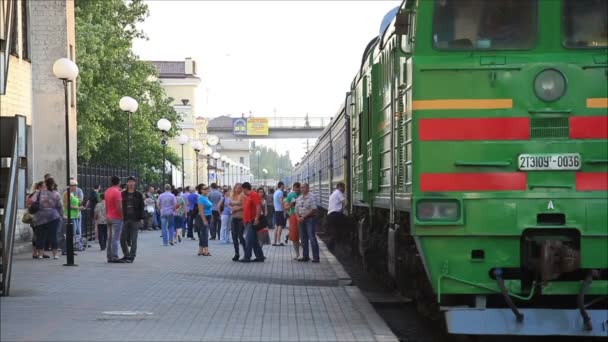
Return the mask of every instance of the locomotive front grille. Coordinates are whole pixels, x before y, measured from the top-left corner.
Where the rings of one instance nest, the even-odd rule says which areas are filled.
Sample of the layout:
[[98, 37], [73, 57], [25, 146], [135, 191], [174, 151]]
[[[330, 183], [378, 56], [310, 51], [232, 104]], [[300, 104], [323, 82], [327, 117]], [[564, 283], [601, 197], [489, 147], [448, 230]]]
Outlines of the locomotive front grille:
[[530, 137], [538, 139], [565, 138], [569, 138], [569, 121], [567, 117], [553, 117], [551, 118], [531, 118], [530, 127]]

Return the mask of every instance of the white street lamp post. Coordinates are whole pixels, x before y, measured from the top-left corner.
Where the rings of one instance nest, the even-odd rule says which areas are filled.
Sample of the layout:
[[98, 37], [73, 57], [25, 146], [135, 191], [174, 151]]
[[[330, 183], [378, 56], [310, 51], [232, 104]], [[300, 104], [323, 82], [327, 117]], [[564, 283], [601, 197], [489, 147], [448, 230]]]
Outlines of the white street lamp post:
[[181, 146], [182, 160], [181, 170], [182, 168], [182, 188], [185, 188], [185, 177], [184, 158], [184, 145], [188, 143], [189, 139], [187, 135], [181, 134], [178, 139], [178, 142]]
[[163, 155], [162, 174], [161, 189], [163, 188], [165, 184], [166, 154], [166, 148], [167, 142], [166, 137], [167, 133], [171, 128], [171, 122], [164, 118], [160, 118], [157, 123], [157, 127], [162, 133], [161, 145], [163, 146]]
[[202, 146], [201, 142], [197, 141], [193, 141], [192, 144], [191, 144], [195, 152], [196, 156], [196, 185], [194, 186], [198, 186], [199, 178], [198, 179], [199, 173], [199, 166], [198, 161], [199, 163], [199, 159], [198, 155], [202, 148]]
[[206, 146], [205, 149], [205, 153], [207, 161], [207, 178], [208, 182], [207, 184], [209, 187], [210, 179], [210, 159], [213, 152], [211, 148], [212, 147]]
[[212, 155], [213, 160], [214, 158], [215, 172], [215, 183], [218, 183], [219, 181], [218, 175], [219, 177], [218, 170], [218, 160], [220, 157], [220, 153], [216, 152], [215, 151]]
[[74, 262], [73, 229], [71, 210], [70, 190], [69, 186], [70, 182], [70, 155], [69, 132], [69, 114], [68, 91], [68, 83], [74, 82], [78, 75], [79, 70], [76, 64], [67, 58], [59, 58], [53, 65], [53, 73], [58, 79], [62, 80], [64, 87], [65, 123], [66, 153], [66, 167], [67, 201], [67, 210], [68, 216], [66, 228], [66, 264], [63, 266], [77, 266]]
[[121, 98], [119, 102], [119, 106], [121, 110], [128, 113], [128, 154], [127, 173], [130, 177], [131, 151], [131, 114], [135, 112], [138, 108], [138, 102], [134, 99], [128, 96], [126, 96]]

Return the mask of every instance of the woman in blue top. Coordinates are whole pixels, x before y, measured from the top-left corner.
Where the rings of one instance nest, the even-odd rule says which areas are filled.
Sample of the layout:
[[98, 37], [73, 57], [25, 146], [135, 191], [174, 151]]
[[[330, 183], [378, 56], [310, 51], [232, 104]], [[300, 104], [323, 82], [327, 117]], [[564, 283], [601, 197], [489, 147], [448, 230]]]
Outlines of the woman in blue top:
[[208, 241], [209, 223], [211, 222], [212, 208], [212, 204], [207, 195], [209, 190], [208, 186], [202, 184], [197, 185], [197, 190], [200, 195], [197, 202], [198, 208], [198, 213], [195, 219], [195, 222], [197, 229], [200, 233], [199, 245], [199, 249], [198, 256], [211, 256], [208, 250]]
[[227, 188], [223, 190], [223, 196], [217, 207], [222, 209], [221, 214], [221, 221], [220, 240], [227, 244], [231, 243], [230, 238], [230, 226], [231, 218], [230, 199], [229, 194], [230, 196], [230, 192]]

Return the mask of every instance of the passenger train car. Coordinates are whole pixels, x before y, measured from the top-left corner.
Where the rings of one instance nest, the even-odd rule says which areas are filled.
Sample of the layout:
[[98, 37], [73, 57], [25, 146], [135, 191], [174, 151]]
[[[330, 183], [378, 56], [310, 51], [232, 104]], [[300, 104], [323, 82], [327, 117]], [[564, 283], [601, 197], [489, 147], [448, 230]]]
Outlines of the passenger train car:
[[469, 0], [406, 0], [364, 51], [362, 63], [338, 112], [313, 149], [294, 170], [290, 181], [308, 182], [324, 208], [334, 183], [341, 180], [347, 184], [350, 213], [358, 224], [351, 232], [358, 241], [358, 252], [370, 269], [382, 270], [405, 292], [415, 297], [421, 307], [442, 309], [449, 332], [459, 334], [504, 334], [606, 336], [608, 332], [608, 133], [608, 45], [607, 0], [515, 0], [493, 1]]

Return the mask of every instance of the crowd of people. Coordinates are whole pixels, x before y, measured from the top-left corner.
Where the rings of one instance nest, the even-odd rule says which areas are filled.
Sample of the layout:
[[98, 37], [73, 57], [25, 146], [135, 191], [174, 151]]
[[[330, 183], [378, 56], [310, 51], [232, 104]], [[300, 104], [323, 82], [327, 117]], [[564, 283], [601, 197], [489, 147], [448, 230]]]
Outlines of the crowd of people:
[[[136, 257], [138, 233], [143, 230], [161, 230], [162, 245], [168, 247], [180, 244], [185, 240], [198, 240], [198, 256], [212, 256], [208, 240], [217, 240], [225, 244], [234, 244], [234, 262], [262, 262], [266, 259], [262, 245], [281, 247], [292, 241], [296, 261], [304, 262], [311, 261], [316, 263], [320, 261], [319, 247], [316, 235], [318, 202], [307, 184], [294, 183], [290, 190], [280, 181], [275, 188], [260, 187], [255, 189], [247, 182], [221, 187], [216, 184], [200, 184], [195, 187], [176, 188], [168, 184], [156, 192], [153, 186], [147, 186], [142, 194], [138, 191], [135, 177], [129, 177], [121, 187], [120, 177], [112, 176], [110, 180], [111, 186], [102, 193], [100, 186], [95, 186], [87, 198], [74, 179], [69, 180], [70, 212], [68, 213], [67, 191], [60, 195], [53, 177], [47, 174], [44, 181], [36, 183], [27, 201], [31, 218], [30, 223], [34, 231], [33, 254], [34, 259], [51, 258], [43, 252], [50, 250], [53, 258], [58, 259], [59, 239], [64, 235], [61, 228], [70, 219], [72, 223], [75, 250], [80, 251], [89, 246], [87, 241], [82, 239], [82, 210], [92, 210], [95, 236], [101, 250], [105, 250], [107, 263], [133, 263]], [[330, 231], [337, 232], [339, 226], [343, 224], [344, 184], [339, 183], [329, 199], [328, 223]], [[66, 249], [64, 244], [61, 249], [64, 255]], [[288, 229], [288, 234], [283, 234], [284, 229]]]

